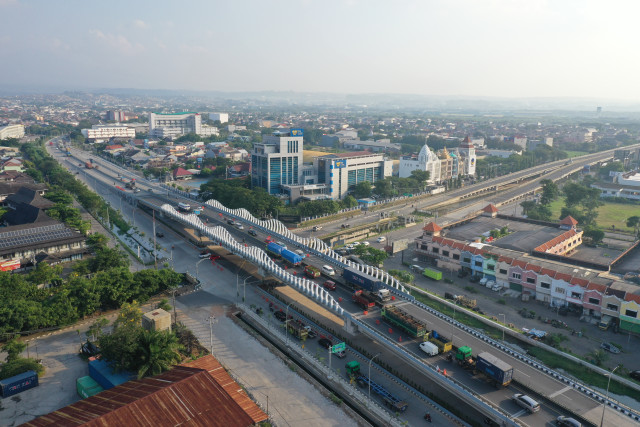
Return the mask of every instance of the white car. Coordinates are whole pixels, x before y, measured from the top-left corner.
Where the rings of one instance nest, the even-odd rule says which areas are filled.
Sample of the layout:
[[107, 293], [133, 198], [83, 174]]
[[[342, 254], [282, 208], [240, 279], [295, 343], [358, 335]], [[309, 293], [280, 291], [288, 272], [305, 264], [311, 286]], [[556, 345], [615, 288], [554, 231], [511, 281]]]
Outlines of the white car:
[[333, 276], [335, 275], [335, 271], [332, 267], [327, 265], [323, 265], [321, 268], [321, 273], [329, 276]]
[[377, 238], [377, 242], [380, 243], [382, 243], [386, 241], [386, 237], [382, 236], [381, 236]]
[[484, 277], [480, 279], [479, 283], [480, 285], [485, 286], [488, 280], [488, 278]]
[[369, 246], [371, 244], [367, 241], [362, 241], [364, 242], [359, 243], [365, 246]]
[[352, 250], [356, 247], [354, 245], [350, 243], [351, 244], [348, 244], [344, 247], [348, 250]]
[[495, 281], [491, 280], [487, 280], [485, 284], [486, 287], [490, 289], [495, 285]]
[[242, 230], [244, 229], [244, 226], [242, 224], [238, 223], [236, 223], [235, 226], [237, 229]]

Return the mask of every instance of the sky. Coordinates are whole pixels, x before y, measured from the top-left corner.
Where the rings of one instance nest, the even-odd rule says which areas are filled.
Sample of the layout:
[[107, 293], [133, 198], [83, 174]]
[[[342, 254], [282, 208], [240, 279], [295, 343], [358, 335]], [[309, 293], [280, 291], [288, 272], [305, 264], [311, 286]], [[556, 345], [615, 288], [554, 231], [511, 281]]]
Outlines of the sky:
[[503, 97], [569, 97], [640, 101], [640, 56], [637, 45], [640, 40], [640, 2], [633, 0], [235, 0], [152, 1], [0, 0], [0, 83], [5, 87], [53, 87], [65, 89], [120, 88], [231, 91], [282, 91], [348, 93], [388, 93], [445, 96]]

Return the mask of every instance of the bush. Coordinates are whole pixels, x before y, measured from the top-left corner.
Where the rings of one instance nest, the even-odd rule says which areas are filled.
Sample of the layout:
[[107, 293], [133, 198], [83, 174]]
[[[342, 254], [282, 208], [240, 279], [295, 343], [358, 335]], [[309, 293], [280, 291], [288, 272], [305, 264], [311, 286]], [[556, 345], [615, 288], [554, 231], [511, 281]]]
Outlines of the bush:
[[0, 369], [0, 379], [5, 379], [32, 370], [37, 372], [40, 377], [44, 372], [44, 367], [33, 358], [21, 358], [21, 357], [5, 364], [4, 363]]

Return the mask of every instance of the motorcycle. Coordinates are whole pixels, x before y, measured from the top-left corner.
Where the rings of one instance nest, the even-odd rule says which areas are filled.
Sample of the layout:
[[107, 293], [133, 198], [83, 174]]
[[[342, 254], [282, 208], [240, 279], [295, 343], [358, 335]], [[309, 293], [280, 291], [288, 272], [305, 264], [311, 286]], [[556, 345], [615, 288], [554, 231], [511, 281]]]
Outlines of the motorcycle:
[[432, 421], [430, 413], [426, 413], [424, 416], [424, 419], [429, 422], [433, 422]]

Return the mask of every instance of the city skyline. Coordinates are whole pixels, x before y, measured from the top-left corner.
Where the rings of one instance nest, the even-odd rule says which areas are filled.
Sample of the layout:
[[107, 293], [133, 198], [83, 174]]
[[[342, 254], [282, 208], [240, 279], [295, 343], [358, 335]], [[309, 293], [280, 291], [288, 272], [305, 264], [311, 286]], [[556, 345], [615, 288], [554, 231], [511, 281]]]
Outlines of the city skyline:
[[631, 52], [640, 32], [633, 21], [640, 6], [628, 1], [607, 2], [492, 1], [479, 3], [469, 0], [447, 1], [404, 1], [391, 7], [390, 3], [352, 0], [320, 2], [284, 0], [273, 3], [253, 1], [218, 3], [198, 2], [179, 8], [164, 2], [109, 3], [110, 8], [81, 2], [54, 3], [41, 1], [0, 0], [0, 46], [7, 59], [0, 74], [3, 87], [54, 87], [68, 90], [94, 88], [126, 88], [232, 92], [277, 91], [444, 96], [520, 98], [538, 97], [604, 99], [634, 102], [640, 99], [640, 88], [633, 84], [640, 62]]

